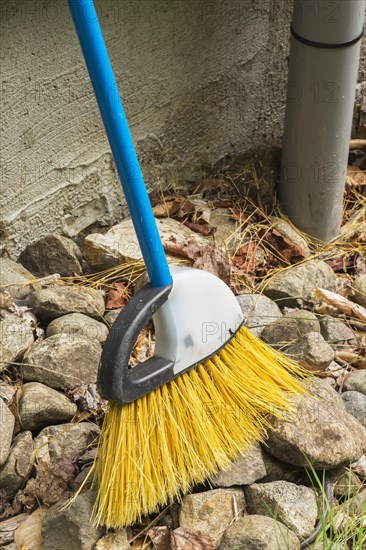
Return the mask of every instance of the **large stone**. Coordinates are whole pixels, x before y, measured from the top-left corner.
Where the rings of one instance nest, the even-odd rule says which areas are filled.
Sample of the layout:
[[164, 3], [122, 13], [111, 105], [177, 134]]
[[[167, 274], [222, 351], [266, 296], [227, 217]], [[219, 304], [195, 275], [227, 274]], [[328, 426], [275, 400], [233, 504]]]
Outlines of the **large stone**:
[[244, 318], [245, 326], [249, 328], [256, 336], [260, 336], [264, 328], [271, 323], [282, 317], [282, 314], [277, 304], [264, 295], [256, 294], [244, 294], [236, 297], [240, 305]]
[[1, 398], [0, 401], [0, 468], [4, 464], [8, 457], [10, 451], [12, 438], [15, 424], [15, 417]]
[[33, 450], [34, 446], [31, 431], [27, 431], [18, 434], [14, 440], [7, 460], [0, 472], [0, 486], [8, 498], [14, 495], [17, 491], [27, 479], [32, 469], [34, 460], [33, 455]]
[[104, 318], [109, 327], [111, 327], [117, 318], [122, 309], [123, 308], [116, 308], [118, 309], [111, 310], [105, 313], [105, 314]]
[[352, 471], [360, 477], [365, 479], [366, 477], [366, 456], [364, 453], [357, 461], [351, 464]]
[[52, 462], [63, 457], [74, 459], [85, 451], [88, 446], [94, 443], [100, 432], [99, 428], [94, 424], [87, 422], [81, 422], [73, 424], [71, 423], [46, 427], [40, 432], [35, 441], [36, 450], [38, 447], [37, 455], [41, 457], [48, 452]]
[[227, 470], [221, 471], [212, 479], [212, 483], [216, 486], [221, 487], [230, 487], [240, 485], [249, 485], [262, 478], [266, 475], [266, 471], [261, 448], [259, 444], [253, 444], [252, 446], [245, 454], [234, 461]]
[[224, 531], [232, 522], [236, 515], [236, 510], [239, 516], [243, 515], [244, 505], [245, 507], [244, 492], [240, 489], [215, 489], [206, 492], [184, 495], [182, 502], [179, 522], [181, 527], [190, 527], [209, 534], [216, 546], [218, 544]]
[[38, 430], [46, 426], [71, 420], [77, 411], [77, 406], [68, 399], [65, 395], [38, 382], [30, 382], [23, 385], [23, 394], [19, 404], [19, 408], [20, 424], [22, 429], [31, 430]]
[[353, 300], [359, 304], [364, 307], [366, 307], [366, 274], [363, 274], [356, 278], [352, 284], [352, 288], [354, 292]]
[[316, 498], [313, 489], [285, 481], [276, 481], [269, 483], [255, 483], [245, 489], [246, 502], [252, 514], [264, 515], [275, 518], [296, 533], [299, 538], [303, 539], [307, 537], [313, 532], [318, 514]]
[[19, 526], [15, 531], [14, 538], [16, 544], [16, 548], [24, 550], [26, 549], [33, 550], [44, 550], [44, 547], [41, 532], [42, 522], [46, 511], [45, 507], [41, 506], [28, 516]]
[[336, 276], [333, 270], [327, 263], [317, 260], [311, 260], [280, 272], [273, 276], [264, 290], [264, 294], [276, 301], [279, 305], [293, 307], [301, 306], [305, 303], [310, 300], [312, 291], [318, 287], [328, 290], [335, 291], [336, 287]]
[[225, 532], [222, 538], [218, 550], [299, 550], [300, 548], [300, 543], [295, 533], [279, 522], [269, 517], [260, 515], [246, 515], [233, 523]]
[[38, 317], [45, 320], [51, 320], [70, 313], [81, 313], [100, 320], [104, 313], [104, 300], [102, 294], [97, 290], [90, 288], [81, 287], [76, 286], [62, 286], [50, 288], [45, 288], [34, 292], [29, 295], [26, 302]]
[[350, 375], [345, 378], [343, 385], [343, 389], [349, 391], [357, 391], [366, 395], [366, 370], [354, 370]]
[[47, 337], [62, 333], [74, 335], [81, 335], [91, 339], [97, 340], [102, 344], [104, 343], [108, 335], [108, 329], [106, 325], [86, 315], [79, 313], [72, 313], [53, 320], [47, 327]]
[[291, 465], [283, 461], [276, 458], [265, 451], [262, 452], [262, 453], [265, 466], [266, 470], [266, 476], [261, 479], [261, 483], [266, 483], [274, 481], [288, 481], [296, 484], [309, 479], [307, 475], [304, 468]]
[[349, 413], [353, 416], [366, 428], [366, 395], [356, 391], [346, 391], [342, 393], [342, 398], [345, 404], [345, 407], [348, 413]]
[[215, 208], [210, 210], [210, 215], [209, 222], [211, 226], [216, 227], [215, 236], [215, 241], [218, 246], [224, 245], [227, 250], [233, 255], [240, 244], [240, 232], [238, 232], [238, 222], [233, 219], [226, 208]]
[[310, 255], [309, 247], [306, 240], [297, 232], [295, 228], [286, 221], [282, 219], [272, 216], [274, 217], [269, 217], [272, 227], [276, 230], [285, 238], [291, 241], [298, 247], [303, 250], [305, 257]]
[[6, 404], [9, 405], [12, 401], [17, 391], [17, 387], [15, 384], [11, 384], [6, 382], [0, 382], [0, 398], [3, 399]]
[[[85, 249], [86, 259], [90, 266], [96, 269], [104, 269], [116, 266], [131, 260], [141, 260], [142, 256], [133, 225], [131, 219], [127, 219], [114, 226], [105, 234], [94, 233], [89, 235], [85, 238]], [[163, 243], [173, 240], [179, 245], [186, 245], [189, 240], [194, 241], [198, 244], [207, 244], [208, 240], [201, 235], [194, 232], [180, 222], [177, 221], [172, 218], [155, 219]]]
[[362, 484], [360, 480], [354, 471], [348, 467], [342, 467], [331, 471], [330, 473], [333, 484], [333, 488], [334, 496], [338, 499], [344, 497], [349, 498], [353, 495], [357, 493], [362, 486]]
[[342, 399], [332, 388], [329, 384], [315, 378], [309, 385], [309, 395], [298, 396], [294, 400], [295, 414], [283, 419], [270, 418], [272, 429], [268, 432], [267, 447], [268, 452], [278, 458], [294, 465], [308, 467], [310, 462], [314, 468], [333, 468], [353, 462], [360, 458], [366, 445], [366, 431], [355, 418], [346, 412]]
[[306, 310], [296, 310], [288, 313], [281, 318], [267, 325], [262, 331], [261, 338], [266, 342], [273, 346], [281, 349], [285, 349], [292, 344], [297, 342], [302, 337], [310, 332], [320, 332], [320, 324], [315, 314]]
[[[30, 516], [26, 512], [21, 514], [17, 515], [1, 521], [0, 524], [0, 549], [7, 548], [7, 547], [3, 545], [11, 544], [14, 540], [14, 533], [20, 524], [26, 520]], [[15, 550], [18, 550], [18, 547], [15, 547]]]
[[81, 263], [82, 257], [80, 249], [71, 239], [56, 234], [52, 234], [44, 237], [33, 243], [28, 245], [19, 257], [19, 261], [31, 272], [39, 276], [45, 276], [58, 273], [62, 276], [80, 275], [82, 272]]
[[120, 529], [115, 532], [110, 532], [99, 540], [96, 544], [94, 550], [129, 550], [131, 547], [128, 541], [126, 529]]
[[301, 338], [294, 344], [286, 349], [286, 354], [296, 361], [304, 363], [312, 370], [317, 371], [323, 371], [329, 366], [334, 359], [334, 351], [330, 345], [326, 342], [321, 334], [317, 332], [310, 332]]
[[34, 336], [32, 328], [29, 322], [17, 315], [4, 310], [1, 311], [0, 330], [0, 372], [6, 369], [11, 363], [20, 359], [24, 353], [34, 342]]
[[75, 503], [65, 509], [60, 510], [60, 507], [67, 501], [61, 501], [50, 508], [45, 514], [42, 525], [42, 537], [44, 546], [44, 550], [92, 550], [103, 532], [101, 528], [94, 527], [90, 521], [91, 514], [95, 497], [94, 493], [83, 493], [77, 498]]
[[1, 257], [0, 282], [0, 291], [6, 291], [15, 299], [23, 299], [35, 288], [36, 284], [34, 283], [35, 277], [26, 269], [20, 264], [6, 257]]
[[352, 345], [356, 344], [355, 336], [352, 330], [344, 323], [340, 320], [336, 318], [329, 316], [324, 316], [320, 321], [321, 333], [324, 338], [328, 344], [335, 346]]
[[36, 341], [28, 350], [24, 356], [23, 361], [24, 365], [22, 369], [24, 380], [40, 382], [55, 389], [60, 389], [64, 388], [71, 389], [78, 385], [85, 384], [91, 384], [96, 382], [97, 374], [101, 352], [101, 344], [96, 340], [92, 340], [80, 335], [57, 334], [42, 341]]

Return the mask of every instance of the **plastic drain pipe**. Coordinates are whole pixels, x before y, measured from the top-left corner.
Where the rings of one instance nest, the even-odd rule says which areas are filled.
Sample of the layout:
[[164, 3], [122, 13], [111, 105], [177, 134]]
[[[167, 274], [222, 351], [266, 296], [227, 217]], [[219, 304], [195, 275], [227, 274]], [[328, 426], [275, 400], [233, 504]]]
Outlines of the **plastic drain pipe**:
[[338, 236], [340, 232], [344, 190], [359, 60], [365, 10], [365, 0], [295, 0], [291, 30], [291, 42], [284, 137], [279, 198], [282, 210], [299, 229], [320, 240], [327, 242]]

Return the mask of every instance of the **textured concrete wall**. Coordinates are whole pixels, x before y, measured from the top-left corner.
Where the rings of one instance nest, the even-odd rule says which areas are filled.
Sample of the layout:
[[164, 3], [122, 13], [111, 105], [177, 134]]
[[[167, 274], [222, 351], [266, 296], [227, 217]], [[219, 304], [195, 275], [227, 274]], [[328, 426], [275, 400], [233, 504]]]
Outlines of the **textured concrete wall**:
[[[255, 145], [277, 142], [282, 132], [291, 10], [291, 2], [280, 0], [97, 0], [96, 4], [133, 135], [149, 186], [172, 177], [182, 182], [194, 178], [204, 166], [210, 166], [229, 153], [235, 154]], [[6, 248], [16, 257], [27, 243], [54, 230], [73, 236], [95, 222], [112, 223], [122, 218], [124, 201], [114, 172], [109, 149], [65, 0], [2, 0], [1, 5], [1, 150], [1, 227]]]

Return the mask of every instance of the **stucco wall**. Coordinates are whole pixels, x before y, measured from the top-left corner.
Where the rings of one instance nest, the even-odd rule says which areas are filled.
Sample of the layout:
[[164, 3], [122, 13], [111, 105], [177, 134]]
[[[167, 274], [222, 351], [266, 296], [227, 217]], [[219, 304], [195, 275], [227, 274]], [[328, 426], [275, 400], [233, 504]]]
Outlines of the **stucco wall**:
[[[291, 10], [291, 2], [280, 0], [97, 0], [96, 4], [133, 135], [149, 186], [172, 177], [182, 182], [195, 177], [203, 166], [212, 165], [227, 154], [243, 151], [253, 145], [277, 142], [282, 132]], [[17, 256], [27, 243], [54, 230], [72, 236], [95, 222], [112, 223], [120, 219], [124, 211], [124, 201], [112, 164], [109, 149], [65, 0], [2, 0], [1, 5], [1, 140], [0, 159], [2, 176], [1, 211], [3, 243], [11, 254]]]

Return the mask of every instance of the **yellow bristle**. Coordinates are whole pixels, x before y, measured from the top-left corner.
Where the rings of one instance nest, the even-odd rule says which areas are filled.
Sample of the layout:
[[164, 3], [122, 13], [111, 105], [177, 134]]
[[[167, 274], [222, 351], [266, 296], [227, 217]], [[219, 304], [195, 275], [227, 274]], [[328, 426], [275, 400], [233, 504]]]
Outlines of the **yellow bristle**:
[[143, 516], [157, 511], [159, 507], [191, 489], [193, 485], [203, 481], [213, 475], [220, 469], [226, 469], [232, 460], [247, 449], [255, 441], [263, 441], [269, 426], [268, 413], [281, 417], [292, 410], [292, 397], [306, 391], [301, 380], [306, 374], [301, 367], [280, 353], [263, 343], [245, 328], [241, 328], [234, 338], [215, 356], [147, 395], [128, 405], [111, 404], [106, 414], [101, 435], [96, 470], [98, 494], [93, 513], [94, 523], [114, 528], [139, 522]]

